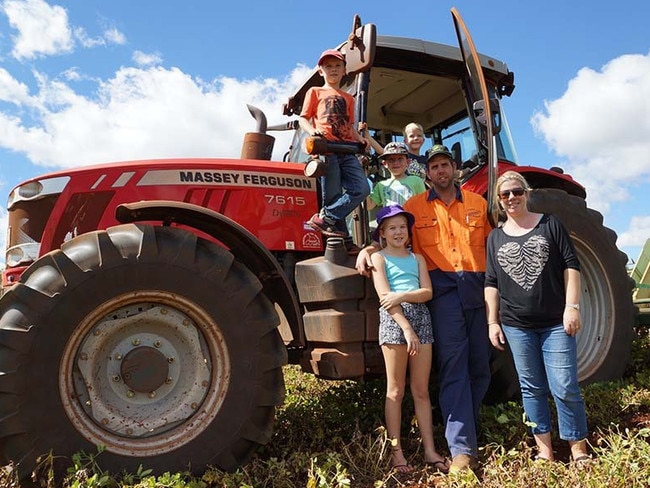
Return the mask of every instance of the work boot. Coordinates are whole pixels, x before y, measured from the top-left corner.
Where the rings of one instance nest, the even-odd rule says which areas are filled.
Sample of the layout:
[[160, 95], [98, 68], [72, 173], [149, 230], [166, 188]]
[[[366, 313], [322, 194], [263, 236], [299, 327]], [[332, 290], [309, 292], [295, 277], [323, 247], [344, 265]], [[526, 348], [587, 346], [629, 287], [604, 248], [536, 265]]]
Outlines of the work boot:
[[468, 469], [474, 471], [478, 468], [479, 464], [477, 458], [466, 454], [460, 454], [454, 457], [453, 457], [451, 465], [449, 469], [449, 473], [459, 473], [468, 470]]

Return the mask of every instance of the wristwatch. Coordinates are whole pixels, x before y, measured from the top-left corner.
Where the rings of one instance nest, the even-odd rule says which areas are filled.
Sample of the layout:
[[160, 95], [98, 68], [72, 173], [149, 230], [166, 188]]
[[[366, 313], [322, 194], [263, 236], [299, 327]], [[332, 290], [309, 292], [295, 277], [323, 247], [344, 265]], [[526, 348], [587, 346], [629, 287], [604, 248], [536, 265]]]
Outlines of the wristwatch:
[[573, 304], [567, 303], [564, 307], [571, 308], [575, 309], [579, 311], [580, 309], [580, 305], [576, 303], [577, 304]]

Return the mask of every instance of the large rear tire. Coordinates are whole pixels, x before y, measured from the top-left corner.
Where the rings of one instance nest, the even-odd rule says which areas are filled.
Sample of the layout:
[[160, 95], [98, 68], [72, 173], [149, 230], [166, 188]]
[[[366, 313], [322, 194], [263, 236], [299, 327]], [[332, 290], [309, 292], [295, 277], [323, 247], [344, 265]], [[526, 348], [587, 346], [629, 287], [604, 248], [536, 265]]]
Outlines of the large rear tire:
[[17, 284], [2, 297], [0, 324], [0, 448], [5, 459], [18, 463], [21, 476], [29, 475], [39, 455], [49, 452], [67, 457], [80, 450], [93, 453], [95, 444], [107, 447], [97, 462], [112, 472], [135, 471], [140, 464], [157, 472], [191, 470], [197, 473], [212, 465], [229, 471], [248, 461], [254, 450], [271, 438], [275, 408], [285, 400], [282, 367], [286, 362], [286, 351], [277, 329], [279, 318], [257, 278], [224, 249], [181, 229], [130, 224], [79, 236], [35, 262]]
[[[603, 218], [601, 214], [587, 207], [585, 200], [558, 189], [537, 189], [532, 192], [529, 203], [530, 210], [542, 213], [551, 213], [557, 216], [570, 233], [581, 265], [581, 294], [580, 299], [582, 328], [577, 336], [578, 358], [578, 373], [581, 384], [621, 378], [628, 363], [633, 336], [634, 310], [631, 293], [633, 284], [626, 271], [627, 256], [616, 247], [616, 233], [603, 225]], [[500, 367], [493, 372], [493, 385], [518, 384], [514, 367]], [[491, 388], [490, 398], [496, 401], [510, 399]], [[504, 362], [503, 354], [498, 356], [500, 363]]]

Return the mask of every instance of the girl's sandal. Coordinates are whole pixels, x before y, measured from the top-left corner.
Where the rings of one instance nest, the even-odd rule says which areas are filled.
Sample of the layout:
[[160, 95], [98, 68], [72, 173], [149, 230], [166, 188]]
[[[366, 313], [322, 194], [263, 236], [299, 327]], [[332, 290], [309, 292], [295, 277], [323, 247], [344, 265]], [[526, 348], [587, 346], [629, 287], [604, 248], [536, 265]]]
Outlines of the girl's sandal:
[[[401, 462], [401, 460], [396, 462], [395, 457], [397, 452], [401, 452], [403, 450], [400, 448], [391, 448], [391, 468], [397, 472], [407, 474], [413, 472], [414, 468], [406, 462]], [[404, 455], [400, 456], [405, 460]]]
[[537, 463], [553, 463], [554, 461], [555, 460], [539, 455], [539, 454], [534, 456], [533, 461]]

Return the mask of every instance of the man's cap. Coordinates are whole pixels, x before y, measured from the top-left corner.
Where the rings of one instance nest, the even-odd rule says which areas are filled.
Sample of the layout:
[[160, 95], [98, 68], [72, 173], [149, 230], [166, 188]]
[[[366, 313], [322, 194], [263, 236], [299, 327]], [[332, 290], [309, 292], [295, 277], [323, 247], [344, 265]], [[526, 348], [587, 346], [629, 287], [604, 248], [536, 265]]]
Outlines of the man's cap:
[[379, 242], [379, 229], [382, 223], [385, 219], [399, 215], [403, 215], [407, 218], [407, 223], [409, 236], [411, 236], [411, 230], [415, 220], [414, 215], [404, 210], [402, 206], [397, 204], [392, 204], [384, 207], [379, 210], [376, 217], [377, 227], [372, 234], [372, 238], [374, 241]]
[[382, 160], [388, 156], [393, 154], [404, 155], [408, 156], [408, 150], [407, 146], [403, 143], [399, 142], [390, 142], [385, 146], [384, 151], [379, 157], [380, 160]]
[[344, 62], [345, 64], [345, 58], [344, 54], [337, 50], [333, 49], [328, 49], [324, 51], [323, 51], [318, 60], [317, 65], [317, 66], [321, 66], [323, 62], [326, 57], [334, 57]]
[[446, 146], [437, 144], [431, 147], [426, 153], [427, 161], [428, 161], [437, 155], [442, 154], [446, 156], [454, 162], [453, 156]]

